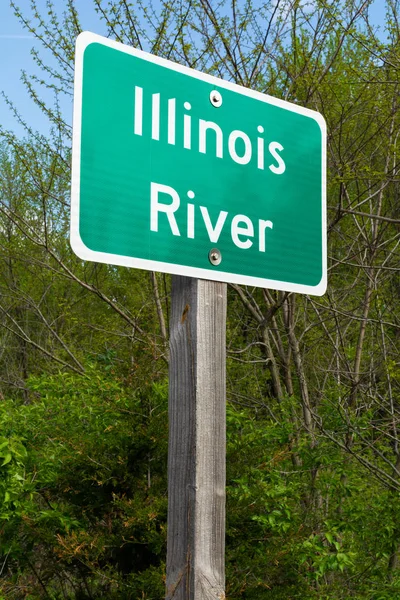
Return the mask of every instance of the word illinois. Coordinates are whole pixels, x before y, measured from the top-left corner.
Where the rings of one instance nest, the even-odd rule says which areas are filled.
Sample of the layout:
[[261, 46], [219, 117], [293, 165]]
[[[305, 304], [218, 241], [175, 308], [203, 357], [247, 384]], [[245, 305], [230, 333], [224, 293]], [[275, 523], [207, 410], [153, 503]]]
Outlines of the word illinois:
[[[171, 145], [182, 144], [185, 149], [192, 150], [192, 135], [195, 119], [190, 115], [191, 105], [188, 101], [183, 103], [184, 114], [182, 115], [178, 110], [176, 98], [168, 98], [167, 103], [167, 142]], [[258, 125], [257, 129], [258, 133], [255, 146], [255, 153], [258, 169], [263, 170], [267, 168], [276, 175], [282, 175], [287, 167], [281, 154], [284, 150], [283, 146], [277, 141], [271, 141], [268, 145], [268, 157], [265, 159], [265, 141], [262, 136], [264, 129], [262, 125]], [[224, 155], [224, 134], [220, 126], [213, 121], [198, 119], [198, 151], [204, 154], [215, 153], [216, 157], [222, 159]], [[234, 130], [229, 133], [227, 146], [229, 155], [233, 161], [241, 165], [249, 164], [253, 156], [253, 144], [249, 136], [241, 130]], [[151, 97], [151, 136], [153, 140], [160, 141], [161, 111], [161, 93], [153, 93]], [[143, 136], [143, 88], [135, 85], [134, 126], [134, 134]], [[183, 118], [183, 139], [177, 140], [176, 129], [177, 118]], [[271, 164], [266, 164], [272, 160]]]

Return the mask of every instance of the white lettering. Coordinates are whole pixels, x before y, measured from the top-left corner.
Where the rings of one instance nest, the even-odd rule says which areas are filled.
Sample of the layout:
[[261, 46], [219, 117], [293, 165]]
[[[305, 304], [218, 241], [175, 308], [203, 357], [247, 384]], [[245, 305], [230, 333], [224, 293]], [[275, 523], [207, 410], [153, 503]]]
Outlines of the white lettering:
[[[239, 130], [233, 130], [229, 136], [228, 145], [229, 152], [232, 159], [239, 164], [247, 164], [250, 162], [252, 154], [252, 147], [250, 139], [245, 133]], [[243, 156], [239, 156], [236, 151], [236, 142], [238, 139], [242, 139], [244, 143], [245, 150]]]
[[158, 93], [152, 95], [152, 139], [159, 140], [160, 122], [160, 94]]
[[[158, 214], [161, 212], [166, 213], [172, 233], [176, 236], [180, 236], [179, 229], [174, 214], [180, 205], [180, 199], [178, 194], [172, 187], [165, 185], [151, 182], [151, 210], [150, 227], [151, 231], [158, 232]], [[172, 199], [172, 204], [161, 204], [158, 199], [159, 194], [168, 194]]]
[[135, 95], [134, 118], [134, 133], [137, 135], [142, 135], [143, 111], [143, 88], [135, 86]]
[[169, 99], [168, 102], [168, 143], [175, 146], [175, 133], [176, 111], [176, 99]]
[[[180, 196], [176, 190], [167, 185], [151, 182], [150, 197], [150, 231], [159, 232], [159, 213], [165, 213], [171, 231], [174, 236], [181, 236], [176, 219], [176, 213], [180, 207]], [[196, 221], [196, 212], [199, 207], [209, 239], [213, 243], [217, 243], [228, 217], [228, 212], [220, 210], [216, 222], [212, 223], [208, 209], [204, 206], [197, 206], [193, 203], [188, 201], [186, 209], [186, 235], [188, 239], [195, 239], [196, 235], [195, 227]], [[231, 218], [230, 230], [232, 242], [239, 248], [246, 250], [253, 246], [255, 234], [255, 228], [253, 222], [247, 215], [237, 214]], [[266, 251], [266, 229], [273, 229], [273, 221], [258, 219], [258, 249], [261, 253]], [[186, 196], [192, 201], [195, 197], [195, 191], [189, 190]], [[182, 226], [185, 216], [181, 210], [180, 215]], [[166, 199], [160, 200], [162, 194], [170, 197]]]
[[[249, 217], [240, 214], [235, 216], [232, 220], [231, 227], [231, 236], [233, 241], [236, 246], [243, 249], [247, 249], [251, 247], [253, 243], [249, 238], [244, 241], [239, 239], [239, 235], [245, 235], [249, 237], [254, 237], [254, 229], [253, 224]], [[245, 223], [245, 227], [240, 227], [238, 223]]]
[[261, 220], [260, 218], [259, 223], [259, 251], [261, 252], [265, 252], [265, 232], [266, 228], [274, 229], [273, 228], [273, 223], [269, 220]]
[[194, 228], [195, 224], [195, 215], [194, 210], [195, 206], [193, 204], [189, 203], [187, 205], [187, 237], [191, 239], [195, 238]]
[[[158, 141], [166, 139], [167, 143], [171, 145], [180, 144], [185, 150], [192, 150], [192, 127], [196, 128], [198, 123], [198, 147], [195, 149], [204, 154], [212, 154], [219, 158], [223, 158], [224, 151], [228, 153], [231, 159], [238, 164], [243, 165], [251, 163], [254, 149], [254, 167], [257, 163], [257, 169], [264, 171], [267, 167], [265, 162], [266, 144], [272, 161], [267, 168], [273, 173], [277, 175], [283, 174], [287, 168], [282, 154], [284, 147], [277, 141], [268, 142], [265, 138], [264, 126], [260, 125], [256, 126], [257, 132], [250, 136], [243, 131], [239, 130], [224, 133], [221, 127], [215, 122], [197, 118], [190, 113], [192, 106], [190, 102], [177, 103], [176, 98], [164, 99], [162, 93], [155, 93], [149, 94], [148, 101], [145, 95], [145, 90], [139, 86], [134, 87], [134, 134], [141, 136], [148, 130], [147, 120], [151, 113], [151, 139]], [[145, 99], [149, 102], [151, 97], [151, 109], [147, 111], [147, 105], [143, 106]], [[227, 135], [227, 142], [225, 145], [225, 135]], [[179, 134], [179, 141], [177, 137], [177, 130]], [[167, 104], [167, 110], [163, 109]], [[211, 129], [213, 133], [209, 133]]]
[[211, 121], [206, 121], [200, 118], [199, 123], [199, 152], [206, 154], [206, 131], [210, 129], [215, 130], [216, 138], [216, 156], [222, 159], [223, 155], [223, 134], [221, 128], [215, 123]]
[[[191, 115], [185, 114], [184, 117], [184, 148], [187, 149], [191, 149]], [[187, 111], [191, 109], [191, 107], [190, 103], [186, 102], [184, 103], [184, 107]]]
[[[257, 141], [257, 165], [259, 169], [264, 170], [264, 139], [258, 136]], [[263, 133], [264, 132], [264, 128], [262, 126], [258, 126], [257, 129], [259, 133]]]
[[224, 211], [220, 211], [215, 227], [212, 225], [208, 211], [207, 207], [200, 206], [200, 210], [205, 224], [210, 241], [214, 243], [218, 242], [219, 237], [226, 219], [228, 212]]
[[[195, 221], [195, 215], [194, 211], [195, 207], [192, 203], [188, 203], [187, 208], [187, 237], [193, 239], [194, 239], [195, 235], [194, 231]], [[187, 191], [187, 195], [190, 199], [194, 199], [195, 195], [195, 193], [191, 190]]]
[[274, 165], [269, 165], [269, 169], [276, 174], [284, 174], [286, 167], [285, 163], [282, 158], [278, 153], [277, 155], [277, 150], [281, 152], [284, 150], [283, 146], [278, 142], [271, 142], [269, 145], [269, 151], [273, 157], [277, 162], [279, 166], [277, 167]]

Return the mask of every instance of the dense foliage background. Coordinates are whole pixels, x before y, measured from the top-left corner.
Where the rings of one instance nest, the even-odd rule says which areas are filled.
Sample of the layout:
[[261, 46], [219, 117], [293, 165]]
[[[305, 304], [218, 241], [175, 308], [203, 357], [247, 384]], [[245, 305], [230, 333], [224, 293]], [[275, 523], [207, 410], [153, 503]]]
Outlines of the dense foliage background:
[[[378, 32], [369, 21], [369, 0], [232, 0], [228, 1], [186, 0], [129, 3], [125, 0], [93, 0], [102, 29], [109, 37], [321, 112], [328, 127], [328, 192], [329, 282], [326, 296], [318, 298], [231, 285], [228, 290], [227, 598], [249, 600], [397, 600], [400, 596], [400, 456], [399, 441], [400, 377], [400, 207], [398, 166], [400, 43], [398, 0], [381, 0], [386, 14], [386, 30]], [[1, 129], [0, 188], [0, 599], [163, 599], [166, 545], [166, 498], [169, 276], [79, 261], [72, 253], [68, 243], [71, 128], [59, 108], [72, 96], [74, 41], [81, 28], [74, 0], [48, 4], [42, 13], [33, 0], [21, 10], [14, 5], [16, 16], [43, 44], [43, 53], [34, 54], [43, 77], [24, 75], [28, 93], [48, 116], [52, 127], [49, 137], [40, 134], [27, 122], [24, 140]]]

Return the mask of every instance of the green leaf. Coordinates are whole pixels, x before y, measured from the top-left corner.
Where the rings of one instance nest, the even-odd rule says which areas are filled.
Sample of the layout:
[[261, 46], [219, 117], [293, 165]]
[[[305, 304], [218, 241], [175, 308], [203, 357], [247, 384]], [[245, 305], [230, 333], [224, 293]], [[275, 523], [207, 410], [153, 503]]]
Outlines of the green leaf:
[[333, 543], [333, 537], [332, 533], [328, 532], [324, 534], [326, 535], [325, 536], [328, 542], [331, 544]]
[[1, 466], [4, 466], [10, 462], [12, 458], [12, 454], [11, 453], [7, 453]]

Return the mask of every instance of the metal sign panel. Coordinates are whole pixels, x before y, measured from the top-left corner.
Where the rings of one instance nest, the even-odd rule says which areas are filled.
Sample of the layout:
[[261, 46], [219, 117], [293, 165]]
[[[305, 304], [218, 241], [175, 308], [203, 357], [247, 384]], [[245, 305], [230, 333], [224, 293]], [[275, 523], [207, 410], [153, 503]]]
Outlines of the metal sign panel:
[[325, 189], [326, 131], [324, 119], [318, 113], [185, 67], [85, 31], [77, 38], [73, 131], [71, 245], [76, 254], [83, 259], [209, 279], [318, 295], [322, 295], [326, 288], [326, 210]]

